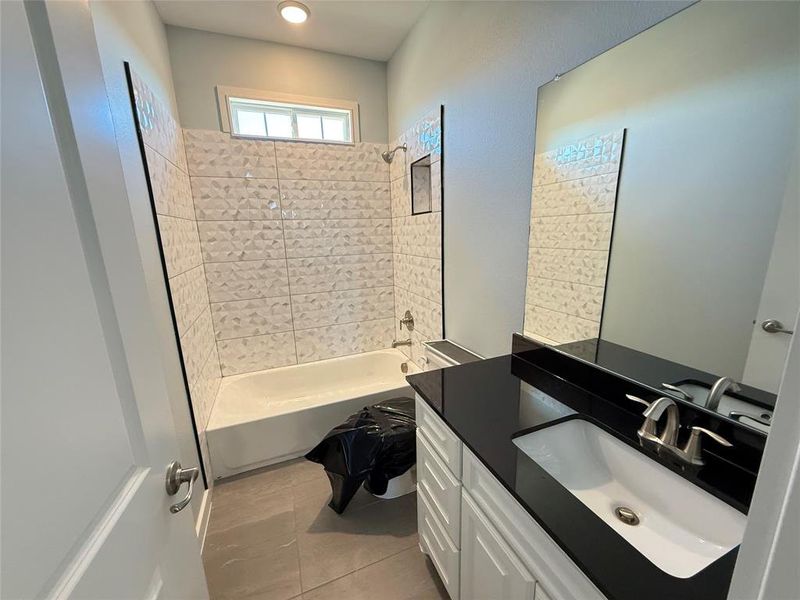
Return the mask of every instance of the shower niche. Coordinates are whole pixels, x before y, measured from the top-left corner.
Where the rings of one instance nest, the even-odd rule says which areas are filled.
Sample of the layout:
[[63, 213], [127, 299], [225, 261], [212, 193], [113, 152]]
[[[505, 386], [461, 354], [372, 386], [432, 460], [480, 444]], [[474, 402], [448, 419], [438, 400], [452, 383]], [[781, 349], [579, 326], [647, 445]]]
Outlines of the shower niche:
[[429, 154], [410, 164], [412, 215], [428, 213], [432, 212], [432, 196], [431, 155]]

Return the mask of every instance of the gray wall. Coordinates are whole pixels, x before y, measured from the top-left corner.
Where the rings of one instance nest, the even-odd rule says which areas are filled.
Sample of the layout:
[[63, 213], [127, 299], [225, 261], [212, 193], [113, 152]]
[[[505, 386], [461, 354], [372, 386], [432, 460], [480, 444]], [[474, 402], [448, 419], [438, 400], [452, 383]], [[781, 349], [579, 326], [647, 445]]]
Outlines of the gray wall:
[[[127, 60], [161, 98], [168, 102], [175, 115], [175, 106], [165, 29], [152, 2], [121, 2], [105, 0], [91, 2], [90, 7], [119, 147], [124, 175], [154, 313], [163, 343], [163, 362], [171, 401], [171, 406], [178, 438], [180, 459], [183, 465], [198, 465], [199, 461], [173, 326], [168, 302], [148, 191], [122, 63]], [[199, 513], [203, 494], [195, 494], [191, 504], [196, 518]]]
[[601, 333], [601, 338], [717, 374], [741, 380], [790, 170], [795, 160], [798, 126], [798, 29], [800, 4], [793, 2], [700, 2], [655, 29], [611, 51], [546, 86], [540, 94], [536, 137], [537, 153], [594, 134], [627, 127]]
[[220, 130], [220, 125], [215, 86], [223, 85], [330, 98], [353, 100], [359, 103], [362, 141], [383, 143], [387, 142], [386, 63], [256, 40], [177, 27], [167, 26], [167, 35], [181, 125], [185, 128]]
[[439, 103], [445, 104], [444, 137], [444, 211], [445, 326], [446, 336], [488, 357], [510, 351], [511, 332], [521, 331], [523, 318], [537, 87], [686, 6], [689, 2], [597, 2], [433, 2], [390, 61], [388, 66], [389, 134], [392, 139], [412, 124], [414, 119]]

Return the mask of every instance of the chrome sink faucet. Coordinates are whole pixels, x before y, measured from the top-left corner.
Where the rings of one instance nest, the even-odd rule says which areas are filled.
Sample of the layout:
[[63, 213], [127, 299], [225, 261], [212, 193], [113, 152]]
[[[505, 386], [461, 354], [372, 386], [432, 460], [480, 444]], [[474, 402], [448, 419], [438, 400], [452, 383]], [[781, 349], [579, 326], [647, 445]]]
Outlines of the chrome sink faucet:
[[720, 401], [726, 391], [730, 390], [734, 392], [739, 392], [741, 389], [740, 385], [735, 381], [728, 377], [721, 377], [715, 382], [708, 395], [706, 403], [706, 408], [716, 412], [719, 406]]
[[[677, 405], [671, 398], [661, 397], [651, 403], [633, 395], [627, 394], [628, 399], [644, 405], [646, 409], [643, 414], [646, 418], [642, 426], [637, 432], [641, 444], [648, 442], [659, 447], [666, 446], [675, 446], [677, 442], [677, 435], [679, 427], [679, 415]], [[667, 415], [667, 422], [661, 434], [657, 434], [658, 422], [665, 411]]]
[[[637, 432], [642, 447], [647, 443], [652, 444], [659, 452], [663, 449], [670, 453], [684, 463], [701, 467], [704, 463], [701, 453], [701, 434], [705, 434], [713, 440], [722, 445], [728, 447], [733, 446], [730, 442], [718, 434], [708, 429], [698, 426], [692, 426], [690, 436], [683, 448], [678, 446], [679, 414], [676, 403], [672, 399], [665, 397], [661, 397], [651, 403], [633, 395], [627, 394], [627, 398], [647, 407], [643, 414], [646, 418], [643, 424]], [[661, 434], [657, 434], [658, 421], [665, 411], [667, 415], [667, 422]]]
[[392, 348], [396, 348], [400, 346], [410, 346], [412, 345], [412, 341], [409, 337], [409, 339], [403, 340], [393, 340], [392, 343]]

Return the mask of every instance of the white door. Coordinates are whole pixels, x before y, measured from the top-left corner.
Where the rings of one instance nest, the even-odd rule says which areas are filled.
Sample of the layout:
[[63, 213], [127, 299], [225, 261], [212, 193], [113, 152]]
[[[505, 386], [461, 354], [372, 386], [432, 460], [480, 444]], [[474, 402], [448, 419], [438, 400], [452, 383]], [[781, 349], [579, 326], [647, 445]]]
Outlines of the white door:
[[0, 260], [2, 268], [2, 351], [0, 567], [0, 596], [5, 600], [37, 598], [208, 598], [190, 510], [171, 515], [169, 507], [188, 491], [184, 484], [175, 496], [165, 494], [165, 470], [177, 453], [174, 427], [152, 319], [122, 176], [121, 167], [87, 3], [2, 1], [0, 5], [2, 28], [2, 155]]
[[485, 516], [465, 492], [462, 496], [461, 600], [534, 600], [536, 581]]
[[792, 330], [794, 317], [800, 305], [800, 215], [800, 187], [797, 157], [792, 162], [793, 167], [788, 179], [787, 190], [775, 235], [774, 243], [758, 310], [753, 327], [753, 332], [742, 381], [747, 384], [773, 393], [777, 393], [792, 338], [792, 334], [764, 331], [761, 324], [767, 319], [776, 319], [788, 330]]

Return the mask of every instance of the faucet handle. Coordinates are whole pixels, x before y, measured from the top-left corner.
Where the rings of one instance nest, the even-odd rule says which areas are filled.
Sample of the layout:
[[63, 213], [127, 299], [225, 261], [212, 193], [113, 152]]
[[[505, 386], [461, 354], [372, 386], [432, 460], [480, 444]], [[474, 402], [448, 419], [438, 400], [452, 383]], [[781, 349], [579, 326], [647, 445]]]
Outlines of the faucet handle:
[[639, 397], [631, 394], [626, 394], [626, 398], [632, 401], [636, 402], [645, 406], [645, 407], [650, 408], [651, 404], [651, 403], [646, 401]]
[[667, 383], [661, 383], [661, 387], [665, 389], [675, 393], [679, 395], [684, 399], [690, 401], [694, 401], [694, 396], [690, 393], [675, 385]]
[[697, 439], [699, 445], [699, 437], [701, 433], [705, 434], [718, 443], [726, 447], [732, 447], [732, 443], [723, 437], [716, 433], [706, 428], [698, 426], [694, 426], [690, 428], [692, 433], [691, 432], [689, 443], [691, 443], [693, 439]]
[[718, 443], [727, 447], [733, 446], [728, 440], [716, 433], [703, 427], [697, 426], [691, 427], [691, 434], [685, 446], [682, 450], [673, 448], [673, 452], [679, 456], [683, 461], [696, 466], [701, 466], [705, 464], [701, 454], [701, 434], [705, 434]]

